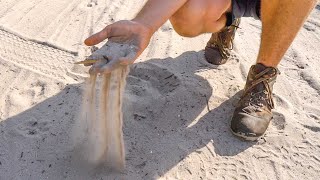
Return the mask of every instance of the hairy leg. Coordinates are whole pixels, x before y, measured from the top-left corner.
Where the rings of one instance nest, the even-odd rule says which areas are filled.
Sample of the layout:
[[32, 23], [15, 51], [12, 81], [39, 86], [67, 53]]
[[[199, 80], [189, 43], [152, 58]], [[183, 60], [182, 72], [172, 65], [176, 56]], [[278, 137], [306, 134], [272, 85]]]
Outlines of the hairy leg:
[[272, 110], [274, 107], [274, 102], [272, 99], [272, 90], [278, 74], [276, 67], [292, 42], [308, 15], [316, 3], [316, 0], [262, 0], [261, 8], [262, 30], [262, 35], [261, 44], [257, 61], [258, 64], [251, 67], [249, 72], [243, 94], [234, 112], [231, 123], [231, 131], [237, 136], [247, 140], [255, 140], [262, 136], [266, 131], [273, 117]]
[[297, 34], [299, 30], [302, 26], [307, 17], [316, 4], [316, 0], [262, 0], [261, 5], [262, 34], [261, 39], [261, 43], [258, 57], [257, 62], [270, 67], [276, 67], [280, 62], [282, 58]]
[[210, 33], [217, 32], [225, 27], [226, 21], [226, 17], [225, 13], [231, 10], [231, 0], [189, 0], [172, 16], [171, 16], [170, 20], [176, 32], [182, 36], [193, 37], [203, 33]]

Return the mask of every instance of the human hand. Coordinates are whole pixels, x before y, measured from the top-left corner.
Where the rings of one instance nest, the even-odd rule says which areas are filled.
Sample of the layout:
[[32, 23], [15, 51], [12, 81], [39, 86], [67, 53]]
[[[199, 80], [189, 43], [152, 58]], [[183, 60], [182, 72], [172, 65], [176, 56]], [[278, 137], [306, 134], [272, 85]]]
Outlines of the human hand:
[[99, 60], [98, 61], [88, 65], [92, 65], [90, 72], [91, 74], [102, 73], [107, 74], [118, 67], [122, 65], [127, 65], [132, 64], [145, 49], [148, 45], [152, 35], [151, 29], [144, 25], [140, 23], [134, 21], [122, 20], [107, 26], [101, 31], [91, 36], [84, 41], [87, 46], [92, 46], [97, 44], [101, 42], [106, 39], [109, 41], [99, 49], [92, 53], [87, 59]]

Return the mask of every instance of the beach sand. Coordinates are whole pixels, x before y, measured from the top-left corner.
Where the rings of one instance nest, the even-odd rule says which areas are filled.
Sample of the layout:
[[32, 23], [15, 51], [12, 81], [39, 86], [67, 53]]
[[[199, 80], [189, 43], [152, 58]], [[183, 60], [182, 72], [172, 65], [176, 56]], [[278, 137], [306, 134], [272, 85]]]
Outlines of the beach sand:
[[281, 73], [274, 88], [274, 98], [276, 105], [273, 119], [264, 137], [255, 142], [244, 142], [233, 136], [229, 129], [231, 117], [249, 69], [256, 59], [260, 41], [261, 23], [251, 18], [244, 18], [236, 36], [232, 58], [223, 66], [214, 66], [205, 62], [203, 49], [211, 34], [206, 34], [195, 38], [184, 38], [175, 33], [168, 22], [156, 32], [146, 50], [130, 68], [123, 100], [123, 110], [126, 168], [125, 172], [114, 172], [107, 168], [86, 166], [80, 162], [73, 141], [73, 132], [81, 111], [84, 82], [88, 69], [73, 62], [84, 60], [90, 53], [90, 49], [83, 44], [83, 40], [89, 35], [118, 20], [132, 18], [146, 1], [133, 0], [129, 1], [115, 0], [72, 0], [68, 1], [50, 0], [1, 0], [0, 5], [0, 175], [0, 180], [19, 179], [75, 179], [79, 180], [100, 179], [255, 179], [320, 179], [320, 54], [320, 3], [313, 11], [279, 66]]

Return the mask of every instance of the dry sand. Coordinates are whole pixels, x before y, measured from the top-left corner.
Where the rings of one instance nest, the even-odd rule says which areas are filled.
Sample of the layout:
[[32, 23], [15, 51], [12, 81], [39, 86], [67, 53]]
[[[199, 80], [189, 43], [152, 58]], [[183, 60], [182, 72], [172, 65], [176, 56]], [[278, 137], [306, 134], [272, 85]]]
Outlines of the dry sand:
[[[125, 153], [123, 135], [123, 123], [122, 106], [123, 94], [128, 67], [125, 66], [114, 70], [111, 74], [105, 74], [100, 78], [95, 75], [91, 75], [91, 76], [86, 83], [86, 87], [82, 107], [82, 111], [77, 119], [76, 125], [74, 126], [73, 141], [76, 146], [76, 152], [80, 152], [78, 158], [83, 160], [83, 162], [90, 166], [99, 166], [106, 165], [119, 171], [123, 171], [125, 167]], [[97, 81], [102, 81], [102, 83], [97, 83]]]
[[250, 18], [244, 19], [236, 36], [234, 52], [230, 61], [225, 65], [218, 67], [207, 64], [204, 59], [203, 49], [210, 35], [204, 35], [191, 39], [178, 36], [168, 22], [157, 31], [148, 48], [131, 68], [127, 81], [124, 100], [124, 135], [126, 150], [126, 171], [122, 173], [112, 173], [106, 168], [94, 169], [80, 167], [74, 152], [75, 147], [72, 141], [72, 130], [75, 126], [80, 112], [81, 100], [87, 69], [73, 63], [83, 59], [90, 51], [81, 43], [88, 35], [101, 29], [106, 25], [117, 20], [130, 18], [142, 7], [143, 1], [101, 0], [72, 0], [68, 1], [48, 0], [1, 0], [0, 5], [0, 137], [0, 180], [17, 179], [140, 179], [320, 179], [320, 61], [320, 4], [315, 8], [285, 56], [279, 68], [282, 73], [275, 85], [274, 94], [276, 105], [274, 112], [275, 117], [265, 136], [257, 142], [243, 142], [234, 137], [229, 130], [230, 120], [236, 100], [240, 97], [238, 92], [244, 85], [246, 76], [250, 66], [254, 63], [259, 46], [259, 38], [261, 31], [261, 23]]
[[[125, 167], [125, 153], [123, 135], [123, 120], [122, 107], [123, 96], [126, 80], [128, 73], [128, 66], [119, 65], [111, 73], [98, 75], [95, 73], [90, 75], [86, 82], [86, 87], [83, 100], [82, 110], [77, 119], [73, 131], [73, 141], [76, 147], [76, 152], [78, 152], [78, 159], [82, 159], [84, 164], [85, 163], [90, 166], [98, 166], [107, 165], [119, 171], [123, 171]], [[94, 51], [87, 59], [92, 60], [99, 60], [93, 66], [109, 66], [121, 57], [125, 57], [131, 54], [132, 48], [126, 44], [121, 44], [108, 42], [100, 48]]]

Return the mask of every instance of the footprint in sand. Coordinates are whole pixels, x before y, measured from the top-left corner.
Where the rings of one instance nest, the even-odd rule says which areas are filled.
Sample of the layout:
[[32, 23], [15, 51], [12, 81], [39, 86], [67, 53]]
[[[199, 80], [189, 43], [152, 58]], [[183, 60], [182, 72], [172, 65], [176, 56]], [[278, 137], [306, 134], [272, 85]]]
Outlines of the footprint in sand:
[[[181, 82], [177, 76], [173, 73], [166, 69], [150, 63], [146, 63], [142, 64], [137, 64], [133, 65], [131, 69], [128, 77], [127, 84], [129, 86], [135, 87], [132, 93], [139, 96], [139, 95], [143, 95], [143, 92], [147, 90], [143, 88], [150, 88], [154, 89], [162, 95], [165, 95], [173, 92], [180, 86]], [[149, 84], [146, 86], [144, 85]], [[150, 91], [153, 92], [155, 91]]]
[[286, 119], [284, 115], [284, 114], [277, 112], [273, 112], [273, 116], [272, 125], [276, 127], [277, 130], [284, 130], [286, 126]]
[[313, 113], [307, 113], [307, 117], [308, 117], [315, 120], [316, 121], [320, 123], [320, 117], [317, 115]]
[[[250, 172], [249, 168], [245, 165], [245, 161], [241, 160], [236, 160], [233, 162], [226, 162], [228, 161], [222, 162], [216, 162], [212, 163], [211, 167], [216, 173], [216, 177], [214, 176], [213, 175], [214, 179], [219, 177], [219, 175], [223, 174], [223, 176], [227, 179], [249, 179], [253, 178], [254, 180], [254, 175]], [[229, 172], [231, 173], [226, 173]]]
[[319, 126], [315, 126], [303, 125], [304, 127], [312, 131], [317, 133], [320, 132], [320, 127]]
[[39, 122], [36, 120], [30, 120], [32, 121], [28, 121], [19, 125], [16, 130], [18, 131], [18, 133], [26, 137], [39, 137], [49, 131], [49, 129], [48, 122]]
[[276, 108], [282, 108], [286, 110], [292, 111], [293, 110], [293, 106], [286, 98], [281, 96], [277, 94], [273, 94], [273, 97], [276, 104]]

